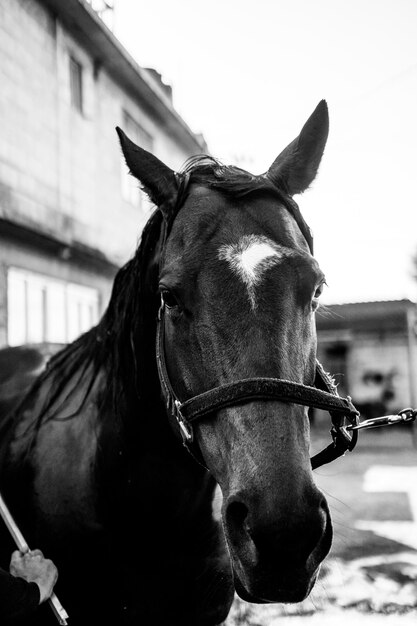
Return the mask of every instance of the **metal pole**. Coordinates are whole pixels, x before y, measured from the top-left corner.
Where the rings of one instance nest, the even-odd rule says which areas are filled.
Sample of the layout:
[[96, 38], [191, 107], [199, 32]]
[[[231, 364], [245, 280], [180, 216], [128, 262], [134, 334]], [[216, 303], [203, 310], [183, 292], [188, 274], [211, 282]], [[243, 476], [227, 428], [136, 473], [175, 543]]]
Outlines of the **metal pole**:
[[416, 315], [415, 308], [413, 305], [413, 309], [407, 308], [407, 344], [408, 350], [409, 378], [410, 400], [411, 406], [416, 406], [417, 402], [416, 395], [416, 391], [415, 387], [417, 383], [415, 368], [415, 360], [416, 356], [415, 352], [416, 344], [415, 338], [416, 326]]
[[[411, 406], [415, 407], [417, 403], [416, 394], [416, 387], [417, 383], [415, 366], [416, 352], [416, 306], [406, 309], [407, 333], [407, 347], [408, 363], [410, 402]], [[412, 436], [414, 447], [417, 447], [416, 425], [412, 425]]]
[[[13, 518], [3, 498], [0, 493], [0, 514], [4, 521], [9, 531], [19, 550], [24, 553], [28, 551], [29, 547]], [[54, 592], [48, 600], [48, 602], [59, 623], [63, 626], [67, 626], [68, 614], [62, 606]]]

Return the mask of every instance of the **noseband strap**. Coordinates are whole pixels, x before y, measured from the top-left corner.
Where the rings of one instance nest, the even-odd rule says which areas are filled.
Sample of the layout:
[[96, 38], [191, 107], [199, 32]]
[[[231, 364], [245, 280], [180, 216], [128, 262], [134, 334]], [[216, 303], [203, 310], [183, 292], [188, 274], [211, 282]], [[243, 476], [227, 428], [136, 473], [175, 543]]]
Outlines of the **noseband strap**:
[[184, 419], [190, 423], [219, 410], [230, 406], [255, 400], [276, 400], [331, 411], [339, 415], [354, 416], [357, 412], [350, 400], [313, 387], [281, 379], [260, 377], [244, 379], [217, 387], [192, 398], [182, 403], [178, 407]]

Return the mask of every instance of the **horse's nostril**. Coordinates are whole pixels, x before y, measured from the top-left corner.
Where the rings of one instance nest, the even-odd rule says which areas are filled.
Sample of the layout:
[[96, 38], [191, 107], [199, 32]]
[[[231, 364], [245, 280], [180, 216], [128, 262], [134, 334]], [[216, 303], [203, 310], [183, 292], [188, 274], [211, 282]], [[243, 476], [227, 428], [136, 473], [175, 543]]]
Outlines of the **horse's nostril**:
[[240, 533], [242, 532], [246, 533], [248, 532], [247, 525], [248, 509], [246, 505], [242, 502], [238, 500], [233, 500], [228, 503], [226, 511], [226, 523], [236, 531]]
[[[274, 564], [280, 564], [284, 567], [284, 563], [305, 563], [312, 554], [312, 559], [327, 554], [330, 547], [332, 536], [330, 518], [326, 499], [317, 491], [315, 497], [309, 496], [311, 501], [305, 510], [293, 508], [287, 514], [278, 506], [274, 507], [270, 502], [257, 501], [256, 505], [250, 502], [244, 493], [235, 494], [227, 499], [223, 514], [226, 526], [227, 537], [230, 544], [240, 551], [244, 545], [246, 558], [251, 555], [252, 563], [259, 562]], [[307, 495], [302, 501], [307, 501]]]

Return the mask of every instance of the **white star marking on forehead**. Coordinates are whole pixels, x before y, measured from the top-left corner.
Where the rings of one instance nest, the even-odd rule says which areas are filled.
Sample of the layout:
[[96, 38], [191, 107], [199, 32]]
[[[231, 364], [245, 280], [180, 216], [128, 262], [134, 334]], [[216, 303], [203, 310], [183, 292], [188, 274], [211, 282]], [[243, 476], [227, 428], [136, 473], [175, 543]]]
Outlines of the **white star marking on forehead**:
[[219, 260], [226, 260], [232, 270], [243, 282], [247, 289], [250, 302], [253, 310], [256, 308], [255, 288], [261, 281], [266, 270], [267, 270], [276, 264], [285, 256], [285, 252], [281, 251], [279, 246], [265, 236], [249, 235], [245, 235], [235, 244], [222, 245], [219, 249], [218, 254]]

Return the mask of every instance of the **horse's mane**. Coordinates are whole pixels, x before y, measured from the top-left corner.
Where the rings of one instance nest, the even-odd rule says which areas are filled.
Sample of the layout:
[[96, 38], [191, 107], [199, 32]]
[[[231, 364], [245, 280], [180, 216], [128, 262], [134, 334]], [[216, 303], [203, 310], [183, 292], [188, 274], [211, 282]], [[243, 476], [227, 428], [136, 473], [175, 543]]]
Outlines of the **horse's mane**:
[[[140, 336], [145, 334], [146, 319], [152, 305], [145, 296], [148, 265], [154, 254], [160, 237], [162, 217], [159, 211], [154, 211], [144, 228], [140, 243], [133, 258], [126, 263], [116, 274], [108, 307], [99, 323], [63, 349], [51, 357], [44, 372], [40, 375], [23, 401], [23, 405], [36, 396], [41, 386], [49, 382], [50, 390], [36, 417], [35, 432], [44, 421], [53, 419], [65, 421], [74, 418], [81, 412], [95, 385], [100, 373], [104, 370], [106, 382], [100, 396], [100, 406], [110, 404], [115, 414], [121, 418], [124, 405], [123, 400], [129, 386], [134, 388], [136, 399], [140, 401], [140, 381], [144, 379], [143, 371], [145, 364], [136, 360], [136, 350], [141, 348]], [[67, 402], [82, 388], [83, 393], [76, 409], [69, 413], [65, 413], [64, 408]], [[139, 347], [133, 344], [134, 338], [139, 335]], [[16, 409], [18, 413], [22, 405]]]
[[[117, 272], [108, 306], [100, 322], [51, 358], [46, 369], [36, 381], [23, 402], [34, 397], [42, 385], [49, 382], [50, 391], [37, 415], [35, 432], [44, 421], [52, 419], [63, 420], [71, 419], [79, 415], [90, 395], [99, 377], [100, 372], [105, 372], [105, 384], [100, 396], [100, 406], [111, 406], [115, 416], [123, 420], [127, 400], [141, 404], [149, 378], [146, 373], [150, 368], [143, 358], [137, 359], [135, 355], [145, 356], [147, 347], [153, 339], [150, 335], [149, 327], [155, 314], [155, 299], [149, 277], [149, 264], [157, 262], [157, 246], [160, 239], [163, 219], [160, 211], [156, 210], [145, 225], [139, 245], [133, 258]], [[193, 183], [217, 190], [228, 196], [241, 197], [256, 193], [272, 193], [294, 214], [293, 209], [286, 196], [265, 176], [255, 176], [237, 166], [227, 166], [211, 156], [201, 155], [188, 159], [178, 174], [178, 200], [174, 213], [180, 209]], [[64, 408], [80, 389], [84, 390], [77, 407], [66, 414]]]

